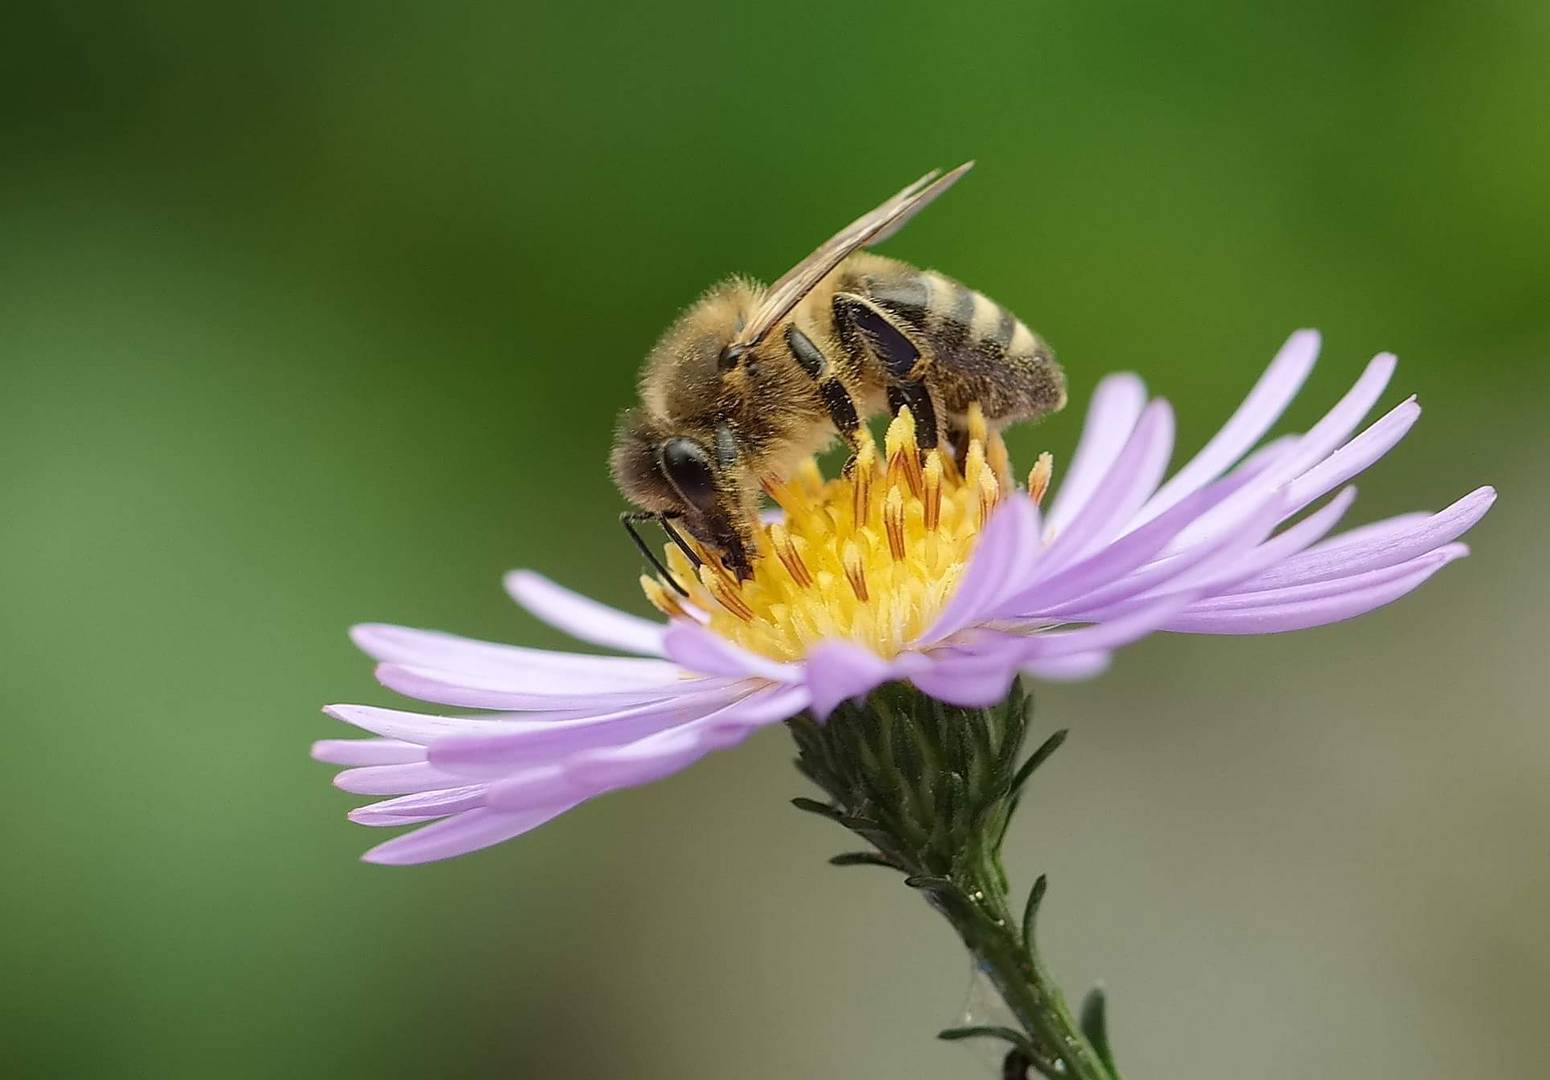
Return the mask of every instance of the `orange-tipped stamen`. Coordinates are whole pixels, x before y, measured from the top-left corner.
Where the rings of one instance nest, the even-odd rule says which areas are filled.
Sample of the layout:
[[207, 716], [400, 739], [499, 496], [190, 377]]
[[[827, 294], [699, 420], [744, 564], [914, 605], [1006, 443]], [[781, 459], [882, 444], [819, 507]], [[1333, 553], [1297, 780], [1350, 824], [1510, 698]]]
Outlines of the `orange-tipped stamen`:
[[979, 526], [982, 530], [999, 502], [1000, 490], [999, 485], [992, 471], [987, 467], [979, 471], [978, 497], [978, 518]]
[[677, 597], [663, 584], [656, 579], [644, 574], [640, 577], [641, 587], [647, 598], [660, 612], [669, 618], [687, 617], [687, 613], [678, 601]]
[[1041, 505], [1051, 483], [1053, 467], [1053, 458], [1049, 452], [1043, 452], [1038, 455], [1035, 465], [1028, 475], [1028, 493], [1036, 507]]
[[728, 612], [744, 622], [753, 622], [754, 612], [744, 599], [737, 585], [723, 569], [719, 573], [708, 564], [701, 567], [699, 576], [701, 584], [711, 596]]
[[860, 547], [854, 540], [846, 540], [842, 557], [842, 566], [846, 578], [857, 600], [864, 602], [869, 600], [868, 584]]
[[915, 420], [908, 406], [903, 406], [888, 427], [885, 439], [885, 448], [890, 480], [902, 477], [915, 497], [919, 498], [923, 492], [919, 448], [917, 440]]
[[928, 453], [923, 470], [923, 491], [921, 499], [923, 507], [923, 526], [929, 532], [935, 532], [939, 526], [942, 501], [942, 487], [944, 475], [944, 456], [940, 450], [934, 449]]
[[794, 541], [784, 525], [777, 523], [770, 527], [769, 534], [772, 548], [796, 584], [803, 589], [812, 588], [813, 578]]
[[903, 561], [907, 554], [905, 531], [905, 502], [902, 493], [898, 487], [891, 487], [885, 499], [883, 516], [890, 552], [895, 562]]

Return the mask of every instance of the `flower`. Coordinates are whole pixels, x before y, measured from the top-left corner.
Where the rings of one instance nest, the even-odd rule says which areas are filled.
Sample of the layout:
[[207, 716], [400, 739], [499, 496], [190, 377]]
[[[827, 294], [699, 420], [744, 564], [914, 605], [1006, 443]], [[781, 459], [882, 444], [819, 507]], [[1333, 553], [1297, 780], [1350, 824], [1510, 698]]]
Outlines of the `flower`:
[[525, 570], [507, 576], [508, 591], [530, 613], [584, 642], [631, 655], [599, 656], [495, 644], [398, 626], [358, 625], [353, 640], [377, 661], [380, 683], [413, 699], [480, 712], [470, 716], [426, 715], [361, 705], [331, 706], [326, 712], [377, 737], [318, 742], [313, 756], [345, 768], [334, 781], [347, 792], [390, 797], [350, 813], [359, 824], [422, 827], [371, 849], [367, 861], [404, 865], [459, 855], [519, 835], [596, 795], [664, 777], [760, 728], [809, 710], [821, 720], [840, 703], [898, 679], [953, 705], [986, 706], [1002, 700], [1020, 672], [1048, 679], [1083, 678], [1103, 670], [1113, 650], [1156, 631], [1213, 634], [1272, 634], [1342, 621], [1395, 601], [1468, 550], [1456, 540], [1486, 513], [1496, 493], [1483, 486], [1436, 514], [1406, 514], [1327, 538], [1353, 500], [1348, 481], [1394, 448], [1420, 415], [1413, 397], [1351, 436], [1387, 386], [1396, 360], [1379, 354], [1335, 406], [1309, 430], [1256, 447], [1298, 391], [1318, 355], [1319, 335], [1303, 330], [1290, 338], [1236, 412], [1203, 449], [1165, 480], [1173, 439], [1173, 413], [1132, 374], [1106, 377], [1093, 396], [1076, 453], [1046, 513], [1040, 510], [1051, 467], [1043, 455], [1023, 490], [1013, 485], [1004, 444], [977, 424], [961, 468], [938, 450], [920, 456], [907, 410], [891, 424], [882, 452], [865, 442], [847, 475], [825, 481], [812, 465], [769, 489], [781, 509], [766, 521], [752, 578], [739, 582], [702, 551], [698, 569], [674, 547], [668, 565], [688, 596], [681, 598], [662, 580], [642, 579], [647, 594], [669, 617], [664, 624], [609, 608]]

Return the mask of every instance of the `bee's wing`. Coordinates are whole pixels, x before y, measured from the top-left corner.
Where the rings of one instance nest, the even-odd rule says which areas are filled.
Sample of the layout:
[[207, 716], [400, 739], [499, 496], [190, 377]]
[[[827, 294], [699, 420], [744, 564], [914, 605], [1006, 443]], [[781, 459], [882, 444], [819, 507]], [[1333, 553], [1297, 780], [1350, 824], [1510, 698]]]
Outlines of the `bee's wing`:
[[815, 287], [848, 256], [861, 248], [882, 242], [897, 233], [916, 214], [970, 170], [975, 162], [969, 161], [945, 174], [933, 170], [836, 234], [779, 279], [767, 292], [764, 299], [731, 347], [746, 347], [757, 343], [776, 325]]

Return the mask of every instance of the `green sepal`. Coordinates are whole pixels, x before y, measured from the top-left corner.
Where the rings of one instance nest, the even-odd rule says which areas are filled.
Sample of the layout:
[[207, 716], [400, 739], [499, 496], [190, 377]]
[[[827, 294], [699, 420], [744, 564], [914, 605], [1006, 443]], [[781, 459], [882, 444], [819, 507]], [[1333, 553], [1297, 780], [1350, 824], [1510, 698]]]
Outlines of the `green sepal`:
[[887, 858], [874, 852], [857, 851], [838, 854], [828, 860], [831, 865], [838, 866], [877, 866], [895, 870], [900, 869], [896, 864]]
[[1007, 1027], [986, 1025], [978, 1025], [944, 1029], [936, 1036], [943, 1041], [955, 1041], [972, 1038], [998, 1038], [1006, 1041], [1029, 1056], [1035, 1058], [1039, 1057], [1025, 1034]]
[[1047, 738], [1029, 757], [1014, 775], [1008, 793], [1016, 798], [1026, 782], [1034, 773], [1065, 741], [1069, 733], [1069, 729], [1060, 729]]
[[1031, 956], [1034, 950], [1034, 938], [1037, 913], [1047, 889], [1047, 876], [1042, 874], [1036, 880], [1030, 891], [1025, 907], [1021, 927], [1024, 946]]
[[845, 816], [842, 811], [827, 803], [805, 797], [791, 798], [791, 804], [798, 809], [818, 815], [837, 822], [843, 822]]
[[1085, 997], [1080, 1010], [1079, 1027], [1111, 1074], [1117, 1080], [1119, 1075], [1109, 1041], [1106, 1026], [1106, 997], [1101, 987], [1095, 986]]

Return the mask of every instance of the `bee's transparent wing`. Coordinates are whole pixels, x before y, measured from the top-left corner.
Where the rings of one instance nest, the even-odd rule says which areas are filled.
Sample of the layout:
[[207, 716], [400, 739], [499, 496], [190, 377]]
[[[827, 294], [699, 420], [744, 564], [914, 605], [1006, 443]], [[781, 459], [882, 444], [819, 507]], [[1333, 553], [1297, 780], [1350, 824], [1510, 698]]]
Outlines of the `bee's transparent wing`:
[[731, 346], [738, 349], [756, 344], [775, 326], [814, 288], [848, 256], [861, 248], [882, 242], [898, 232], [922, 209], [969, 171], [975, 162], [969, 161], [945, 174], [933, 170], [839, 232], [779, 279], [767, 292], [763, 301]]

